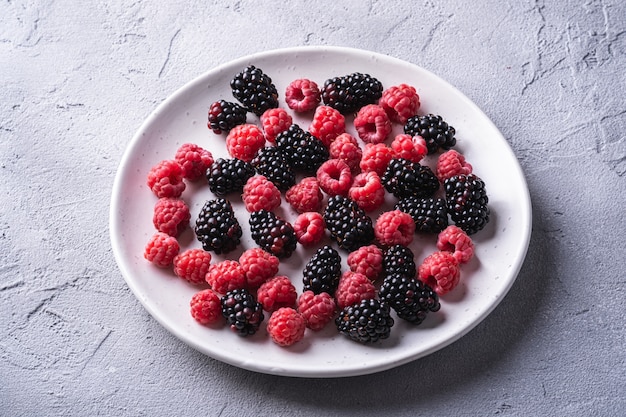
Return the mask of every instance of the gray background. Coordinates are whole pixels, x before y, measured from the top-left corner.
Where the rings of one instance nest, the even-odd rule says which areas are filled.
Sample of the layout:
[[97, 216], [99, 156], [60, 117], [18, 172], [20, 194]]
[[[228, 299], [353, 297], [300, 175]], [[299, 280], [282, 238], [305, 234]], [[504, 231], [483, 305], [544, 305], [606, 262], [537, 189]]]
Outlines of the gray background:
[[[8, 416], [61, 415], [276, 415], [301, 416], [334, 415], [536, 415], [617, 416], [626, 415], [624, 305], [624, 212], [626, 188], [626, 3], [619, 1], [326, 1], [162, 1], [0, 1], [0, 174], [0, 414]], [[499, 307], [481, 325], [447, 348], [404, 366], [369, 376], [322, 380], [293, 379], [253, 373], [214, 361], [181, 343], [150, 317], [128, 289], [113, 259], [108, 232], [108, 207], [114, 175], [128, 141], [148, 114], [178, 87], [218, 64], [255, 52], [289, 46], [320, 45], [354, 46], [386, 54], [423, 66], [455, 85], [487, 113], [511, 144], [527, 178], [534, 209], [533, 231], [528, 255], [516, 283]]]

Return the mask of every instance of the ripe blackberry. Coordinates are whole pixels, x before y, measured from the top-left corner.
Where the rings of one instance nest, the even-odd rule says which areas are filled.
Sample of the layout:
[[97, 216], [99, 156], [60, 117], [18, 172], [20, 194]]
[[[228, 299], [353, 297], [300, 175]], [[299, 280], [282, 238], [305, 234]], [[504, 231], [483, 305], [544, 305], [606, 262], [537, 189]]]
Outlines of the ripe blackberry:
[[351, 199], [339, 195], [329, 198], [327, 206], [324, 211], [323, 216], [332, 239], [338, 243], [339, 247], [350, 252], [371, 243], [374, 238], [374, 230], [371, 218]]
[[230, 202], [222, 198], [206, 201], [197, 218], [195, 228], [195, 233], [204, 250], [216, 252], [216, 254], [227, 253], [233, 250], [239, 245], [242, 234], [242, 230], [236, 218]]
[[382, 96], [383, 87], [381, 82], [368, 74], [364, 74], [356, 72], [345, 76], [336, 77], [326, 80], [321, 90], [322, 101], [327, 105], [336, 109], [343, 114], [353, 113], [357, 111], [362, 107], [368, 104], [376, 103], [378, 99]]
[[341, 258], [338, 252], [330, 246], [326, 245], [317, 250], [310, 260], [308, 261], [303, 270], [303, 291], [311, 291], [316, 294], [324, 292], [333, 296], [338, 285], [341, 275]]
[[225, 100], [220, 100], [212, 103], [208, 112], [208, 128], [212, 130], [215, 134], [220, 134], [223, 132], [228, 132], [237, 125], [245, 124], [247, 119], [247, 110], [238, 104], [233, 102], [229, 102]]
[[358, 304], [346, 307], [341, 311], [335, 321], [338, 331], [356, 342], [365, 343], [376, 342], [381, 339], [385, 339], [389, 337], [391, 329], [394, 324], [394, 320], [390, 315], [390, 306], [386, 302], [375, 299], [365, 299]]
[[442, 198], [422, 198], [413, 196], [401, 199], [394, 208], [402, 211], [410, 215], [414, 220], [416, 227], [415, 232], [430, 233], [435, 234], [440, 232], [448, 226], [448, 219], [446, 201]]
[[272, 212], [264, 210], [251, 213], [249, 221], [252, 239], [263, 249], [279, 258], [286, 258], [290, 256], [296, 248], [297, 242], [297, 238], [292, 225]]
[[256, 156], [251, 162], [252, 165], [260, 175], [264, 176], [273, 183], [280, 191], [286, 191], [295, 184], [296, 178], [295, 172], [291, 167], [282, 151], [277, 147], [264, 147], [258, 152]]
[[288, 162], [294, 170], [303, 172], [309, 174], [314, 174], [322, 163], [329, 159], [329, 151], [322, 141], [303, 129], [298, 124], [292, 124], [287, 130], [278, 134], [276, 138], [276, 145], [284, 154]]
[[264, 316], [261, 304], [256, 301], [251, 293], [246, 289], [235, 289], [227, 293], [220, 299], [222, 314], [226, 319], [227, 323], [234, 332], [241, 336], [246, 336], [253, 335], [259, 329], [260, 325], [264, 319]]
[[391, 193], [397, 198], [400, 199], [411, 196], [422, 197], [431, 197], [438, 190], [440, 185], [438, 179], [429, 167], [405, 159], [395, 158], [390, 161], [381, 179], [386, 190]]
[[484, 228], [489, 221], [490, 210], [488, 206], [488, 197], [486, 193], [485, 184], [480, 178], [473, 174], [467, 175], [458, 175], [445, 180], [444, 186], [449, 215], [454, 223], [469, 235], [473, 234]]
[[444, 121], [440, 115], [429, 114], [425, 116], [414, 116], [408, 119], [404, 127], [404, 132], [412, 136], [421, 136], [426, 142], [428, 150], [428, 154], [432, 154], [436, 152], [440, 149], [448, 150], [456, 144], [455, 133], [455, 129]]
[[263, 72], [260, 68], [250, 65], [234, 77], [230, 83], [233, 95], [248, 111], [260, 116], [268, 109], [278, 107], [278, 92], [270, 77]]
[[222, 158], [218, 158], [207, 171], [206, 175], [210, 190], [216, 195], [222, 197], [232, 192], [241, 193], [248, 179], [255, 174], [255, 170], [251, 164], [242, 160], [235, 158], [226, 159]]
[[383, 254], [383, 276], [402, 275], [412, 278], [416, 276], [417, 269], [414, 258], [414, 254], [409, 247], [401, 245], [394, 245], [386, 250]]
[[429, 312], [437, 312], [440, 308], [439, 297], [428, 285], [424, 284], [415, 278], [406, 276], [401, 274], [394, 274], [386, 276], [379, 291], [379, 295], [380, 299], [386, 301], [396, 313], [398, 317], [416, 325], [421, 324], [424, 320]]

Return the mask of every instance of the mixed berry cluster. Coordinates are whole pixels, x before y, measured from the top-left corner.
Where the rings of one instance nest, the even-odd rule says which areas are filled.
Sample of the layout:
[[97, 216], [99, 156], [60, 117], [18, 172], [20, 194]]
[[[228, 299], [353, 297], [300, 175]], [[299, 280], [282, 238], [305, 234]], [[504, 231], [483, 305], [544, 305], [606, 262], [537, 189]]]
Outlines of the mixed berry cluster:
[[[280, 107], [279, 92], [270, 77], [252, 64], [234, 76], [230, 84], [235, 101], [220, 99], [209, 106], [207, 127], [216, 135], [223, 135], [227, 154], [214, 159], [212, 153], [196, 144], [183, 144], [172, 159], [159, 162], [148, 172], [147, 185], [157, 198], [152, 219], [156, 231], [145, 247], [144, 257], [158, 267], [172, 269], [175, 275], [198, 288], [190, 303], [192, 317], [205, 326], [227, 325], [240, 336], [250, 336], [264, 328], [275, 343], [287, 347], [301, 340], [308, 329], [315, 332], [333, 323], [339, 332], [356, 341], [367, 344], [389, 337], [395, 318], [418, 325], [441, 308], [440, 299], [460, 283], [462, 265], [472, 260], [475, 246], [470, 236], [484, 228], [490, 217], [485, 185], [462, 154], [452, 148], [456, 145], [455, 129], [438, 115], [419, 114], [420, 98], [415, 87], [403, 83], [384, 89], [380, 81], [368, 74], [356, 73], [327, 79], [320, 87], [314, 80], [296, 79], [286, 87], [284, 100], [288, 109]], [[190, 224], [190, 211], [182, 196], [188, 181], [205, 181], [215, 198], [206, 201], [195, 221], [194, 232], [202, 247], [182, 250], [178, 237]], [[297, 251], [298, 245], [317, 249], [304, 266], [301, 277], [288, 277], [279, 273], [279, 265]], [[243, 229], [232, 204], [244, 203], [251, 238], [258, 246], [244, 250], [237, 259], [230, 254], [241, 244]], [[416, 235], [432, 235], [438, 249], [417, 263], [411, 247]], [[300, 116], [310, 114], [311, 122], [308, 128], [295, 123], [291, 111]], [[293, 284], [301, 278], [302, 292]], [[393, 134], [395, 126], [400, 126], [403, 133]], [[291, 210], [294, 221], [283, 217]], [[287, 205], [278, 213], [284, 198]]]

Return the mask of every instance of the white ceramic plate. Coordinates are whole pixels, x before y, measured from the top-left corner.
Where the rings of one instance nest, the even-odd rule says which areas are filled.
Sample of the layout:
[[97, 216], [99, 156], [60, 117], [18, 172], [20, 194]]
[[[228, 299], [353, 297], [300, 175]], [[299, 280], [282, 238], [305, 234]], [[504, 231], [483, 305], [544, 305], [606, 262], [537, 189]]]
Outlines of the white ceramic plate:
[[[306, 377], [335, 377], [371, 373], [391, 368], [425, 356], [448, 345], [470, 331], [494, 309], [512, 286], [526, 254], [531, 230], [531, 206], [528, 190], [519, 164], [505, 139], [483, 112], [459, 91], [433, 74], [415, 65], [383, 55], [360, 50], [332, 47], [303, 47], [271, 51], [241, 58], [209, 71], [178, 90], [151, 114], [132, 139], [122, 159], [113, 188], [110, 215], [110, 228], [113, 251], [127, 284], [152, 316], [171, 332], [187, 344], [216, 359], [242, 368], [270, 374]], [[171, 271], [158, 269], [142, 258], [144, 246], [154, 232], [152, 213], [156, 198], [145, 184], [148, 170], [159, 161], [173, 158], [176, 150], [182, 143], [193, 142], [211, 151], [215, 157], [226, 156], [224, 136], [215, 135], [206, 127], [207, 109], [214, 100], [223, 99], [234, 101], [228, 85], [233, 76], [249, 64], [255, 65], [271, 76], [281, 96], [281, 106], [287, 108], [283, 100], [285, 88], [293, 79], [306, 77], [315, 81], [321, 86], [326, 79], [355, 72], [368, 73], [381, 81], [384, 87], [405, 83], [415, 86], [421, 98], [420, 114], [433, 113], [440, 115], [457, 130], [457, 148], [473, 166], [475, 173], [485, 181], [490, 199], [491, 220], [487, 227], [473, 236], [476, 244], [475, 259], [462, 267], [461, 284], [442, 299], [440, 312], [431, 314], [422, 325], [415, 327], [397, 319], [390, 338], [373, 345], [361, 345], [337, 333], [333, 323], [320, 332], [307, 331], [305, 339], [289, 348], [279, 347], [270, 340], [264, 328], [253, 337], [241, 338], [226, 328], [204, 327], [195, 322], [189, 312], [189, 299], [199, 289], [175, 277]], [[303, 267], [314, 251], [300, 247], [292, 257], [282, 262], [279, 273], [289, 276], [300, 292]], [[183, 195], [192, 210], [192, 227], [205, 199], [214, 198], [205, 183], [189, 185]], [[214, 260], [237, 258], [244, 249], [256, 246], [249, 237], [248, 216], [238, 196], [230, 196], [245, 234], [240, 249], [226, 256], [214, 256]], [[412, 246], [418, 263], [435, 249], [435, 237], [418, 237]], [[180, 239], [182, 249], [200, 246], [190, 228]], [[294, 116], [294, 122], [308, 129], [311, 116]], [[279, 213], [291, 219], [295, 217], [284, 200]], [[347, 118], [348, 132], [356, 134]], [[257, 117], [249, 116], [248, 122], [258, 122]], [[395, 126], [395, 134], [402, 128]]]

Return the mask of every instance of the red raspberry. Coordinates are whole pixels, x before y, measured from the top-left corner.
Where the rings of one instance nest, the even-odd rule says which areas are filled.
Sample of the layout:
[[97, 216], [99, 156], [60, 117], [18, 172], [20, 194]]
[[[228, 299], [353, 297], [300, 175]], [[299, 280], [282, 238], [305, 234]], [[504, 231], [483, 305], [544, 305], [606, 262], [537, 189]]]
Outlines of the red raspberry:
[[381, 245], [386, 246], [400, 245], [407, 246], [413, 241], [415, 230], [415, 223], [412, 217], [408, 214], [399, 210], [392, 210], [381, 214], [376, 221], [374, 228], [375, 237]]
[[329, 294], [325, 292], [321, 292], [319, 295], [310, 290], [302, 292], [298, 300], [298, 310], [306, 320], [306, 326], [312, 330], [316, 331], [320, 330], [333, 320], [336, 310], [336, 304], [333, 297]]
[[318, 211], [321, 209], [323, 200], [323, 195], [316, 177], [308, 177], [293, 186], [286, 192], [285, 197], [286, 201], [299, 213]]
[[174, 273], [179, 277], [193, 284], [200, 284], [206, 282], [206, 275], [210, 267], [210, 263], [212, 258], [210, 253], [202, 249], [189, 249], [177, 255], [173, 260]]
[[212, 289], [205, 289], [194, 294], [190, 302], [191, 312], [192, 317], [201, 324], [207, 325], [216, 323], [223, 319], [220, 298]]
[[392, 149], [383, 143], [377, 144], [366, 144], [364, 148], [360, 164], [361, 171], [364, 172], [375, 171], [379, 176], [383, 175], [389, 163], [393, 157], [393, 153]]
[[437, 294], [441, 296], [446, 294], [456, 287], [459, 282], [460, 276], [460, 271], [459, 266], [452, 253], [445, 251], [437, 251], [426, 257], [418, 269], [418, 278], [424, 283], [430, 286]]
[[266, 141], [262, 130], [257, 126], [253, 124], [243, 124], [234, 127], [228, 134], [226, 138], [226, 146], [229, 153], [232, 157], [242, 160], [246, 162], [251, 162], [261, 148], [265, 146]]
[[340, 310], [348, 306], [356, 304], [365, 299], [376, 298], [376, 289], [372, 281], [364, 275], [350, 271], [346, 271], [341, 276], [335, 295], [336, 305]]
[[352, 172], [357, 172], [362, 155], [362, 150], [358, 144], [357, 139], [348, 133], [343, 133], [335, 138], [330, 145], [329, 150], [330, 158], [344, 160], [350, 168]]
[[363, 246], [352, 252], [348, 256], [347, 263], [351, 271], [365, 275], [369, 280], [373, 282], [377, 280], [383, 270], [383, 252], [377, 245], [369, 245], [367, 246]]
[[360, 208], [367, 212], [370, 212], [377, 209], [384, 203], [385, 197], [385, 191], [380, 178], [377, 173], [372, 171], [359, 174], [355, 177], [351, 187], [348, 192], [348, 196], [357, 203]]
[[437, 248], [441, 251], [451, 252], [456, 260], [459, 264], [467, 263], [474, 256], [474, 244], [471, 238], [460, 228], [454, 225], [451, 225], [439, 233], [437, 241]]
[[260, 248], [255, 247], [247, 250], [242, 253], [239, 259], [240, 265], [244, 272], [248, 289], [257, 289], [260, 285], [276, 275], [279, 269], [279, 258]]
[[325, 223], [322, 215], [318, 212], [306, 212], [299, 215], [294, 222], [293, 226], [299, 243], [305, 246], [312, 246], [321, 241], [324, 236], [325, 230]]
[[273, 144], [275, 143], [276, 136], [280, 133], [288, 129], [293, 124], [293, 119], [285, 109], [279, 108], [270, 108], [261, 115], [260, 119], [266, 140]]
[[147, 185], [157, 197], [162, 198], [166, 197], [175, 198], [180, 197], [186, 186], [183, 180], [183, 169], [175, 160], [163, 160], [151, 168], [148, 174], [147, 181]]
[[292, 308], [284, 307], [273, 312], [268, 321], [267, 330], [272, 340], [277, 344], [281, 346], [290, 346], [303, 339], [306, 328], [306, 322], [304, 318], [299, 312]]
[[276, 276], [265, 282], [257, 289], [257, 299], [263, 306], [266, 311], [271, 312], [283, 307], [294, 307], [297, 299], [296, 289], [287, 276]]
[[447, 179], [457, 175], [468, 175], [472, 173], [472, 168], [471, 164], [467, 163], [464, 156], [455, 150], [450, 150], [441, 154], [438, 158], [436, 168], [436, 176], [442, 184]]
[[398, 134], [391, 143], [391, 147], [393, 151], [394, 158], [401, 158], [416, 163], [420, 162], [428, 153], [426, 142], [421, 136], [413, 136], [406, 134]]
[[144, 258], [160, 268], [167, 268], [171, 266], [174, 258], [178, 255], [180, 248], [179, 244], [175, 237], [169, 236], [168, 234], [161, 232], [157, 232], [151, 237], [144, 250]]
[[153, 223], [156, 229], [159, 231], [175, 237], [179, 234], [188, 226], [190, 218], [190, 211], [188, 206], [183, 200], [175, 198], [160, 198], [154, 206]]
[[281, 202], [281, 193], [275, 185], [264, 176], [260, 175], [256, 175], [248, 179], [243, 189], [242, 199], [248, 212], [253, 212], [263, 210], [271, 211], [280, 206]]
[[213, 163], [214, 161], [212, 154], [208, 151], [195, 144], [189, 143], [185, 143], [179, 147], [175, 155], [175, 160], [181, 167], [183, 171], [183, 177], [191, 181], [195, 181], [205, 177], [206, 171]]
[[415, 88], [406, 84], [401, 84], [399, 85], [390, 87], [383, 91], [382, 95], [379, 101], [379, 105], [386, 111], [391, 121], [396, 122], [401, 124], [405, 124], [409, 118], [415, 116], [420, 106], [420, 100]]
[[330, 196], [341, 195], [346, 196], [352, 183], [352, 175], [349, 167], [343, 160], [331, 159], [322, 164], [317, 171], [317, 178], [320, 188]]
[[309, 132], [314, 136], [320, 139], [324, 144], [328, 148], [335, 138], [345, 132], [345, 117], [337, 110], [328, 106], [318, 106], [315, 111], [312, 122], [309, 128]]
[[358, 112], [353, 123], [361, 140], [367, 143], [380, 143], [384, 142], [392, 131], [392, 125], [387, 114], [383, 108], [374, 104], [370, 104], [361, 108]]
[[315, 109], [321, 101], [321, 93], [319, 87], [315, 82], [308, 79], [298, 79], [291, 82], [286, 89], [285, 98], [287, 104], [289, 108], [298, 112], [304, 112]]
[[246, 287], [246, 278], [243, 269], [237, 261], [231, 260], [225, 260], [218, 263], [211, 265], [207, 274], [206, 275], [206, 280], [213, 290], [219, 294], [223, 295], [232, 290]]

